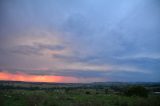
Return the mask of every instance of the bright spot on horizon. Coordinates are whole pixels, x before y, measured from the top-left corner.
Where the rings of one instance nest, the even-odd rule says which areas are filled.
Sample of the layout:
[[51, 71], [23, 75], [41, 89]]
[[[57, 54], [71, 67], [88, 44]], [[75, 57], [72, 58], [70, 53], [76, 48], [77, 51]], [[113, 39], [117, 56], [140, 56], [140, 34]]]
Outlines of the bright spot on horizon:
[[47, 75], [33, 75], [18, 73], [13, 74], [13, 73], [4, 72], [0, 72], [0, 80], [6, 80], [15, 81], [19, 81], [34, 82], [68, 82], [73, 81], [73, 82], [75, 81], [76, 83], [76, 78], [70, 77], [59, 76]]

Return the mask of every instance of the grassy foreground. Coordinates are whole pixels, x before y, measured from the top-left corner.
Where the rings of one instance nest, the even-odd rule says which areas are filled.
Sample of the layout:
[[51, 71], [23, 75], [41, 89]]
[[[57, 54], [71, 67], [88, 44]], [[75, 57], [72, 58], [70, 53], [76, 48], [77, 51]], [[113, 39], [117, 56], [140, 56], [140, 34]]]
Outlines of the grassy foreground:
[[82, 92], [77, 90], [72, 92], [60, 92], [40, 90], [36, 90], [32, 91], [28, 90], [1, 90], [0, 93], [0, 106], [160, 106], [160, 95], [151, 95], [151, 93], [148, 97], [144, 98], [135, 96], [132, 96], [130, 97], [119, 94], [114, 94], [96, 93], [92, 92], [86, 93], [88, 92]]

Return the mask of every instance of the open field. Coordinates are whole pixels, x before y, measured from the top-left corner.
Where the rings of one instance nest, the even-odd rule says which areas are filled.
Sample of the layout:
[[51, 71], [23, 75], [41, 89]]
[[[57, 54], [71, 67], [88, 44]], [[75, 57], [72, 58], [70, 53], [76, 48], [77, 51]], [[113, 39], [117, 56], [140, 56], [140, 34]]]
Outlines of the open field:
[[[160, 95], [158, 94], [154, 94], [155, 90], [159, 91], [159, 85], [158, 83], [154, 84], [137, 84], [139, 85], [134, 84], [122, 83], [124, 84], [119, 83], [101, 84], [98, 83], [94, 84], [61, 84], [41, 83], [34, 83], [14, 82], [1, 82], [0, 87], [0, 106], [160, 106]], [[140, 85], [147, 89], [148, 93], [148, 95], [143, 97], [144, 96], [135, 95], [129, 96], [125, 94], [125, 90], [127, 90], [127, 88], [136, 86], [140, 86]]]

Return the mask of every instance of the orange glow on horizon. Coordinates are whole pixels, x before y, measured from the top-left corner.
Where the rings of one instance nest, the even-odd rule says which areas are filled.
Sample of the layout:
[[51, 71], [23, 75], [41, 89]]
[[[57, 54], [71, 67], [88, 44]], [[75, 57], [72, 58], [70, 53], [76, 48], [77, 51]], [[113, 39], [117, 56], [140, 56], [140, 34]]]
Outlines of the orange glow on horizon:
[[16, 73], [12, 74], [14, 73], [4, 72], [0, 72], [0, 80], [6, 80], [15, 81], [19, 81], [34, 82], [73, 82], [77, 79], [73, 77], [60, 76], [48, 75], [32, 75], [20, 73]]

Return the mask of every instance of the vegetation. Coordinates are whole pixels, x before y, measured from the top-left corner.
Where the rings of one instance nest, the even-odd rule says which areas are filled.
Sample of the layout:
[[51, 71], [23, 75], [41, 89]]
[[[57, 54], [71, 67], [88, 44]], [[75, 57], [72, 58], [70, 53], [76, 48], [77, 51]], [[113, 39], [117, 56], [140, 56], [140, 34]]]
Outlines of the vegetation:
[[[153, 93], [151, 89], [153, 88], [154, 90], [155, 86], [146, 86], [148, 87], [134, 85], [130, 86], [131, 85], [123, 86], [120, 85], [116, 86], [98, 86], [97, 88], [97, 85], [93, 87], [94, 86], [85, 87], [72, 85], [72, 87], [68, 87], [63, 86], [63, 87], [58, 86], [58, 85], [51, 89], [46, 88], [46, 89], [35, 88], [31, 87], [32, 89], [27, 88], [19, 89], [19, 85], [18, 88], [17, 90], [16, 87], [12, 87], [12, 89], [8, 88], [4, 89], [4, 83], [2, 89], [0, 89], [0, 106], [160, 106], [160, 95], [156, 94]], [[160, 86], [156, 86], [156, 90], [158, 87]]]
[[126, 91], [125, 94], [128, 96], [137, 96], [144, 97], [148, 97], [148, 93], [149, 94], [147, 89], [145, 87], [141, 86], [131, 86], [133, 87], [129, 87]]

